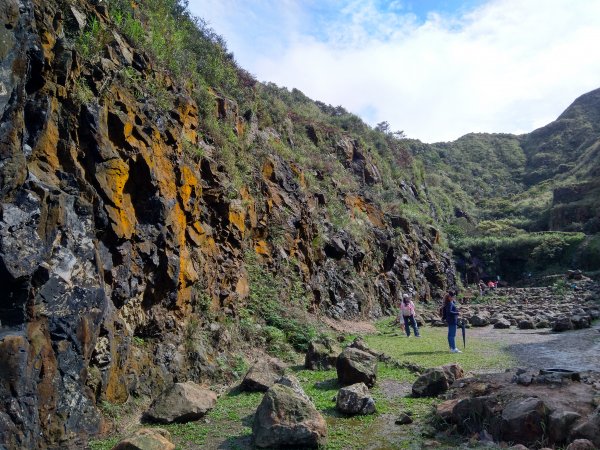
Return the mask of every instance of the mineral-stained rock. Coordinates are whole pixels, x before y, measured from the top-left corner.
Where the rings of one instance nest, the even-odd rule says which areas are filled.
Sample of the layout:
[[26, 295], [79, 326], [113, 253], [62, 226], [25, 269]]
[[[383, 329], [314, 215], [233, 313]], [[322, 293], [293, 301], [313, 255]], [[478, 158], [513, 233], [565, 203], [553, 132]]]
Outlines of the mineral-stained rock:
[[311, 402], [298, 395], [289, 387], [279, 384], [274, 384], [266, 393], [256, 412], [253, 425], [253, 439], [256, 446], [262, 448], [277, 448], [286, 447], [315, 448], [325, 445], [327, 436], [327, 426], [324, 419]]
[[353, 348], [346, 348], [338, 357], [336, 365], [338, 380], [344, 386], [362, 382], [369, 387], [373, 387], [376, 381], [377, 373], [377, 359], [372, 355], [363, 351]]
[[341, 413], [352, 415], [367, 415], [375, 412], [375, 403], [367, 387], [364, 383], [357, 383], [340, 389], [336, 397], [336, 407]]
[[145, 416], [148, 420], [161, 423], [186, 422], [198, 419], [202, 417], [215, 406], [217, 399], [217, 395], [212, 391], [203, 388], [192, 382], [186, 382], [182, 383], [176, 383], [160, 395], [151, 405]]
[[110, 450], [175, 450], [175, 445], [170, 440], [170, 434], [167, 430], [160, 428], [142, 428], [134, 433], [134, 434], [124, 439]]
[[323, 339], [319, 340], [310, 341], [305, 360], [305, 368], [312, 370], [328, 370], [336, 366], [337, 358], [341, 351], [341, 348], [331, 339]]
[[507, 404], [502, 413], [502, 427], [501, 431], [503, 440], [528, 444], [535, 443], [545, 431], [547, 427], [548, 410], [544, 402], [537, 398], [532, 397], [528, 398], [514, 400]]
[[247, 372], [241, 384], [242, 389], [248, 391], [266, 391], [285, 373], [285, 365], [279, 360], [275, 358], [265, 358], [257, 361]]

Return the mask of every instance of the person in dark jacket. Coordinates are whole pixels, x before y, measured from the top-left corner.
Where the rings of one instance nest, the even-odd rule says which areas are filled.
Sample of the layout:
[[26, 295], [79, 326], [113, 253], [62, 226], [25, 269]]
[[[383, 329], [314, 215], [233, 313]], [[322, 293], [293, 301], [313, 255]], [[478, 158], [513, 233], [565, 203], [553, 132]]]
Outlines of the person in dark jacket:
[[446, 321], [448, 325], [448, 342], [450, 349], [450, 353], [462, 353], [456, 346], [455, 340], [457, 328], [459, 312], [455, 305], [456, 295], [456, 291], [449, 291], [444, 300], [444, 316]]

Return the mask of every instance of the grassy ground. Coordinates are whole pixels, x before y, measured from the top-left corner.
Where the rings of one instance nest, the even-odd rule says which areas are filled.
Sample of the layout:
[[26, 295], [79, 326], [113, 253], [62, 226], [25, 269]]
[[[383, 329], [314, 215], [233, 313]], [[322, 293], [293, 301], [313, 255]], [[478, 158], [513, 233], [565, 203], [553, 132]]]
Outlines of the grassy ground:
[[[372, 392], [376, 402], [377, 413], [370, 416], [346, 418], [336, 411], [333, 399], [339, 388], [335, 370], [325, 371], [309, 371], [298, 365], [290, 368], [326, 419], [329, 433], [327, 449], [381, 449], [456, 448], [458, 443], [435, 434], [429, 420], [436, 399], [419, 399], [408, 396], [412, 382], [416, 379], [416, 375], [408, 370], [380, 363], [378, 367], [378, 381]], [[393, 326], [390, 318], [376, 323], [378, 334], [363, 336], [370, 347], [380, 352], [384, 352], [395, 360], [412, 362], [425, 367], [433, 367], [457, 361], [467, 371], [481, 371], [500, 370], [513, 365], [513, 361], [502, 349], [499, 343], [486, 342], [473, 338], [468, 340], [466, 350], [461, 354], [450, 354], [447, 349], [446, 329], [425, 327], [421, 331], [422, 338], [407, 338]], [[206, 449], [250, 449], [253, 414], [262, 398], [262, 394], [242, 392], [235, 388], [228, 393], [220, 397], [216, 407], [202, 421], [162, 426], [170, 431], [172, 439], [180, 450]], [[108, 439], [91, 442], [91, 450], [109, 450], [121, 436], [115, 436]], [[412, 412], [414, 424], [401, 426], [393, 424], [400, 411]]]

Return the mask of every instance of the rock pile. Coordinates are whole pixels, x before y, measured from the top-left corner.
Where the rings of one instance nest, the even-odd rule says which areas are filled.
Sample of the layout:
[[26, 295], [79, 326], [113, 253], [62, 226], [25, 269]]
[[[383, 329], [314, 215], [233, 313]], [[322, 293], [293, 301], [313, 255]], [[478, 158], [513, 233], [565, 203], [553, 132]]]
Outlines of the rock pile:
[[[568, 286], [561, 290], [550, 287], [526, 288], [499, 288], [482, 297], [481, 303], [471, 304], [459, 303], [459, 309], [462, 315], [472, 327], [482, 327], [490, 325], [500, 329], [514, 327], [521, 329], [531, 329], [550, 328], [557, 332], [590, 327], [592, 321], [600, 318], [600, 292], [597, 284], [587, 279], [576, 281], [570, 281]], [[436, 312], [427, 311], [420, 314], [421, 320], [435, 326], [446, 326]]]
[[[437, 414], [444, 427], [451, 427], [470, 436], [477, 435], [482, 440], [492, 439], [501, 443], [509, 442], [529, 446], [533, 445], [560, 446], [571, 444], [570, 448], [586, 448], [587, 443], [579, 440], [588, 440], [592, 445], [600, 446], [600, 406], [594, 406], [594, 399], [600, 394], [600, 373], [590, 372], [566, 376], [558, 376], [542, 372], [535, 377], [522, 369], [514, 373], [484, 375], [474, 378], [465, 378], [456, 383], [446, 395], [447, 400], [437, 406]], [[521, 382], [526, 374], [529, 382]]]

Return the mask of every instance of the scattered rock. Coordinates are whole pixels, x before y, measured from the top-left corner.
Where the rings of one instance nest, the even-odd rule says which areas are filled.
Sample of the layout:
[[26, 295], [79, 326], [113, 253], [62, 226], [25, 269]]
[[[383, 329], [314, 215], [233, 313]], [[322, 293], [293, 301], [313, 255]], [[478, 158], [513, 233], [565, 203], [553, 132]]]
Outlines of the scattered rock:
[[478, 313], [473, 315], [469, 318], [469, 323], [474, 326], [477, 327], [482, 327], [486, 326], [490, 323], [489, 316], [486, 314], [482, 313]]
[[369, 392], [367, 387], [363, 382], [341, 388], [338, 392], [336, 399], [336, 407], [341, 413], [352, 415], [368, 415], [375, 412], [375, 403]]
[[298, 379], [293, 375], [288, 374], [280, 378], [276, 382], [276, 384], [280, 384], [291, 388], [294, 392], [308, 401], [311, 401], [304, 391]]
[[555, 443], [563, 443], [567, 441], [572, 424], [582, 417], [581, 415], [575, 412], [569, 411], [555, 411], [550, 414], [548, 422], [549, 434], [551, 441]]
[[310, 342], [305, 359], [305, 367], [310, 370], [329, 370], [336, 366], [337, 358], [341, 351], [341, 349], [336, 342], [330, 339], [322, 339], [320, 340], [315, 340]]
[[173, 450], [177, 447], [170, 441], [170, 434], [167, 430], [160, 428], [142, 428], [134, 433], [134, 434], [124, 439], [110, 450]]
[[377, 360], [372, 354], [350, 347], [344, 350], [338, 357], [336, 366], [339, 383], [345, 386], [362, 382], [369, 387], [373, 387], [376, 381], [377, 365]]
[[528, 319], [525, 319], [518, 322], [518, 327], [519, 329], [528, 330], [535, 329], [535, 325], [533, 321]]
[[572, 323], [570, 318], [568, 317], [560, 317], [555, 320], [553, 324], [552, 330], [556, 332], [561, 332], [571, 330], [574, 328], [573, 323]]
[[499, 329], [507, 329], [511, 327], [510, 321], [504, 318], [500, 318], [494, 325], [494, 328]]
[[143, 416], [148, 420], [161, 423], [184, 422], [196, 420], [202, 417], [215, 406], [217, 400], [217, 396], [214, 392], [203, 388], [192, 382], [185, 382], [183, 383], [176, 383], [161, 394], [151, 405], [149, 409]]
[[539, 438], [545, 432], [548, 410], [543, 401], [537, 398], [532, 397], [528, 398], [514, 400], [507, 405], [502, 412], [502, 439], [511, 442], [519, 442], [532, 444], [539, 440]]
[[266, 393], [256, 412], [253, 425], [253, 435], [254, 443], [257, 447], [264, 448], [272, 447], [276, 448], [287, 447], [315, 448], [325, 445], [327, 437], [327, 426], [325, 420], [312, 403], [299, 395], [290, 387], [275, 383]]
[[404, 425], [413, 423], [413, 419], [412, 418], [408, 413], [401, 412], [395, 422], [396, 425]]
[[267, 391], [278, 379], [284, 375], [286, 365], [276, 358], [260, 359], [248, 370], [241, 384], [242, 390], [251, 391]]
[[600, 447], [600, 407], [598, 407], [588, 418], [587, 420], [573, 428], [571, 435], [572, 438], [581, 439], [586, 439], [592, 442], [596, 447]]
[[462, 378], [464, 373], [461, 367], [457, 363], [436, 368], [429, 369], [418, 378], [414, 383], [412, 387], [413, 396], [418, 397], [426, 397], [435, 396], [447, 391], [451, 384], [457, 379]]

